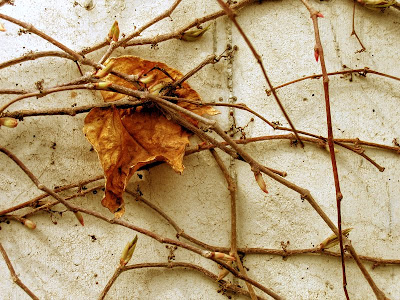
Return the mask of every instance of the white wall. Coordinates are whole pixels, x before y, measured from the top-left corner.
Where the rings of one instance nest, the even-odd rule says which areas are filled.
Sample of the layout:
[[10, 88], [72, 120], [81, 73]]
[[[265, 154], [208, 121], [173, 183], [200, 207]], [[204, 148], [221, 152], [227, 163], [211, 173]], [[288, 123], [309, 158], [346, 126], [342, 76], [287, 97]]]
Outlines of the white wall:
[[[21, 279], [41, 299], [92, 299], [98, 297], [117, 265], [122, 248], [136, 234], [125, 228], [110, 225], [92, 217], [84, 216], [86, 225], [82, 228], [71, 213], [55, 214], [42, 213], [31, 217], [38, 227], [33, 231], [15, 222], [1, 223], [0, 239]], [[233, 96], [270, 120], [287, 124], [274, 99], [265, 94], [266, 85], [258, 65], [241, 37], [225, 17], [211, 22], [211, 29], [196, 44], [174, 40], [161, 43], [154, 50], [149, 45], [118, 50], [115, 55], [127, 54], [164, 62], [185, 74], [210, 54], [220, 54], [230, 40], [239, 47], [231, 69], [226, 61], [205, 68], [188, 81], [206, 101], [227, 101]], [[360, 156], [339, 147], [337, 155], [342, 191], [343, 228], [353, 227], [350, 238], [359, 254], [383, 258], [399, 258], [400, 227], [399, 166], [398, 154], [387, 151], [367, 149], [366, 153], [387, 169], [382, 173]], [[229, 197], [224, 178], [208, 151], [186, 157], [184, 175], [175, 174], [167, 165], [157, 166], [132, 178], [129, 187], [133, 189], [139, 186], [145, 198], [159, 206], [189, 234], [209, 244], [228, 247], [230, 230]], [[301, 201], [300, 196], [268, 178], [269, 195], [261, 193], [247, 164], [237, 161], [233, 165], [238, 181], [238, 242], [240, 247], [281, 248], [281, 241], [290, 241], [289, 249], [309, 248], [318, 244], [332, 232], [306, 201]], [[84, 115], [26, 118], [16, 129], [0, 128], [0, 144], [13, 151], [49, 188], [72, 183], [101, 174], [101, 166], [82, 132]], [[354, 53], [360, 48], [355, 38], [350, 36], [353, 1], [309, 1], [326, 16], [319, 22], [328, 71], [366, 67], [399, 77], [399, 11], [392, 9], [380, 13], [357, 6], [356, 19], [357, 32], [368, 50], [362, 53]], [[309, 14], [300, 1], [263, 1], [241, 10], [237, 18], [263, 59], [272, 83], [278, 85], [303, 76], [320, 73], [320, 66], [313, 58], [314, 36]], [[14, 6], [2, 6], [1, 12], [32, 24], [71, 48], [78, 50], [103, 40], [114, 20], [118, 20], [122, 32], [129, 33], [170, 6], [173, 1], [94, 1], [95, 7], [89, 11], [68, 1], [16, 1]], [[399, 138], [399, 82], [370, 74], [365, 77], [357, 75], [331, 77], [330, 85], [334, 135], [339, 138], [354, 138], [392, 146], [392, 138]], [[248, 275], [288, 299], [343, 299], [340, 259], [326, 256], [295, 256], [284, 260], [278, 255], [247, 255], [244, 262], [249, 269]], [[276, 140], [245, 145], [246, 150], [261, 163], [288, 173], [287, 179], [310, 190], [322, 208], [336, 223], [336, 204], [329, 152], [307, 143], [305, 148], [291, 147], [289, 142]], [[226, 299], [217, 291], [218, 285], [202, 275], [188, 270], [143, 269], [123, 273], [110, 291], [107, 299]], [[321, 80], [308, 80], [280, 89], [278, 94], [297, 128], [326, 137], [325, 110]], [[43, 58], [0, 70], [0, 88], [21, 88], [32, 91], [35, 82], [43, 79], [45, 88], [70, 81], [80, 75], [74, 63], [58, 58]], [[3, 154], [0, 167], [1, 210], [28, 200], [40, 193], [20, 169]], [[174, 31], [196, 18], [220, 9], [215, 1], [183, 0], [171, 17], [146, 30], [143, 37]], [[2, 21], [8, 31], [0, 34], [0, 57], [2, 62], [25, 53], [56, 48], [33, 34], [18, 35], [19, 26]], [[174, 238], [176, 232], [160, 216], [127, 195], [125, 220], [164, 236]], [[28, 108], [69, 107], [74, 104], [82, 105], [101, 101], [100, 95], [81, 90], [74, 98], [69, 91], [38, 98], [31, 98], [10, 107], [10, 111]], [[392, 299], [400, 299], [400, 266], [383, 266], [373, 269], [370, 262], [366, 266], [379, 287]], [[166, 262], [169, 251], [165, 246], [143, 235], [139, 235], [139, 242], [132, 263], [149, 262]], [[347, 263], [348, 289], [352, 299], [375, 299], [372, 290], [353, 261]], [[4, 262], [0, 258], [0, 299], [28, 299], [27, 295], [13, 282]], [[179, 248], [175, 252], [176, 260], [197, 263], [215, 273], [219, 271], [216, 265], [199, 256]], [[79, 204], [113, 217], [100, 203], [102, 191], [74, 201]], [[245, 129], [247, 137], [282, 133], [274, 131], [257, 119]], [[252, 116], [248, 112], [236, 111], [237, 126], [245, 126]], [[222, 108], [217, 120], [228, 128], [228, 110]], [[15, 96], [1, 95], [1, 105]], [[103, 49], [87, 57], [100, 59]], [[54, 210], [65, 211], [63, 205]], [[232, 280], [244, 287], [244, 282]]]

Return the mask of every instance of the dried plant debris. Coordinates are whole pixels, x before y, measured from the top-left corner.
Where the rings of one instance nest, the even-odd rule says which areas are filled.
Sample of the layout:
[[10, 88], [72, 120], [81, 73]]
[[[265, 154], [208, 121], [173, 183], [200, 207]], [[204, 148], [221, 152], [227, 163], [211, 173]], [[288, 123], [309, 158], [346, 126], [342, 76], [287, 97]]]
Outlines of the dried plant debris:
[[[120, 109], [114, 107], [106, 108], [93, 108], [85, 119], [83, 130], [87, 138], [97, 152], [106, 177], [105, 194], [101, 204], [106, 207], [118, 217], [124, 215], [124, 202], [122, 195], [130, 178], [139, 168], [156, 161], [164, 161], [171, 166], [174, 171], [181, 173], [185, 170], [182, 162], [186, 147], [189, 143], [190, 133], [177, 124], [167, 119], [155, 105], [145, 105], [134, 108]], [[117, 58], [110, 59], [107, 65], [112, 64], [112, 69], [131, 75], [137, 75], [138, 81], [152, 93], [157, 94], [183, 76], [180, 72], [169, 67], [163, 63], [144, 60], [138, 57], [130, 56], [124, 56]], [[200, 97], [187, 83], [183, 83], [171, 92], [178, 97], [201, 102]], [[185, 102], [181, 102], [179, 105], [199, 115], [214, 115], [219, 112], [210, 106], [203, 106]], [[113, 75], [109, 74], [104, 79], [110, 82], [134, 89], [139, 87]], [[101, 91], [105, 102], [112, 102], [125, 97], [125, 95], [108, 91]], [[192, 119], [187, 119], [196, 125], [196, 121]]]

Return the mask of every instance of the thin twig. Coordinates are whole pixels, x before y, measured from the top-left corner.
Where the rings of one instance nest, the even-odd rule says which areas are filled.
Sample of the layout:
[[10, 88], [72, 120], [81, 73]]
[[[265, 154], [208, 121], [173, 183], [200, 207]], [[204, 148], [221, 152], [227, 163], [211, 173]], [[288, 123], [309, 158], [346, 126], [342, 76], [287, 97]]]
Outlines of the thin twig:
[[69, 48], [54, 39], [43, 32], [37, 29], [32, 25], [18, 20], [9, 16], [0, 13], [0, 18], [8, 21], [18, 25], [24, 28], [28, 31], [33, 33], [46, 40], [62, 50], [66, 53], [73, 57], [75, 58], [73, 59], [80, 61], [80, 62], [84, 60], [84, 59], [81, 55]]
[[[127, 189], [126, 192], [135, 198], [136, 201], [141, 202], [149, 207], [162, 217], [174, 228], [177, 233], [177, 238], [182, 237], [191, 242], [207, 250], [212, 251], [228, 253], [231, 251], [231, 248], [215, 246], [207, 244], [189, 235], [170, 217], [158, 207], [147, 200], [138, 193]], [[245, 254], [261, 254], [276, 255], [284, 257], [299, 255], [313, 254], [331, 256], [340, 258], [340, 253], [338, 253], [322, 249], [318, 247], [302, 249], [288, 249], [284, 250], [280, 249], [274, 249], [251, 247], [242, 248], [238, 247], [238, 252]], [[359, 258], [364, 261], [374, 263], [374, 265], [400, 265], [400, 259], [386, 259], [367, 256], [363, 255], [359, 255]], [[352, 259], [353, 257], [349, 254], [345, 254], [346, 259]]]
[[[237, 189], [236, 184], [218, 153], [214, 149], [210, 149], [210, 151], [222, 172], [227, 183], [230, 195], [231, 213], [231, 246], [230, 255], [233, 255], [236, 259], [236, 263], [240, 271], [243, 275], [247, 275], [237, 251], [237, 223], [236, 200], [236, 193]], [[252, 300], [256, 300], [257, 296], [253, 288], [249, 282], [245, 282], [249, 292]]]
[[0, 89], [0, 94], [23, 94], [27, 93], [27, 91], [18, 89]]
[[0, 69], [2, 69], [23, 62], [31, 60], [35, 60], [39, 58], [46, 57], [58, 57], [72, 60], [76, 59], [73, 56], [64, 52], [58, 51], [44, 51], [40, 52], [29, 52], [20, 57], [1, 63], [0, 64]]
[[139, 28], [129, 35], [124, 38], [123, 38], [118, 41], [111, 42], [108, 49], [101, 59], [100, 58], [99, 64], [101, 64], [105, 62], [107, 58], [109, 58], [113, 51], [119, 47], [122, 46], [134, 38], [140, 35], [142, 32], [156, 23], [170, 16], [182, 0], [176, 0], [169, 9], [165, 10], [164, 12], [147, 23]]
[[365, 51], [366, 50], [365, 46], [364, 46], [355, 30], [355, 15], [356, 5], [357, 1], [355, 0], [354, 0], [353, 8], [352, 21], [352, 31], [351, 36], [354, 35], [358, 41], [361, 47], [362, 47], [361, 49], [356, 51], [356, 53], [360, 53]]
[[237, 21], [236, 16], [232, 9], [226, 3], [221, 0], [217, 0], [220, 5], [224, 10], [226, 14], [231, 20], [234, 24], [243, 38], [253, 54], [257, 61], [262, 71], [264, 77], [277, 103], [293, 131], [301, 146], [304, 147], [304, 145], [297, 132], [292, 122], [282, 104], [268, 76], [262, 60], [260, 55], [258, 54], [253, 45]]
[[248, 277], [241, 274], [236, 270], [231, 267], [225, 263], [216, 259], [212, 256], [212, 252], [201, 250], [188, 244], [177, 241], [167, 238], [162, 237], [152, 232], [142, 228], [136, 226], [125, 221], [118, 219], [112, 219], [108, 218], [97, 212], [86, 209], [77, 205], [73, 205], [72, 208], [77, 211], [90, 215], [107, 222], [111, 224], [116, 224], [133, 230], [143, 234], [156, 240], [161, 243], [174, 245], [183, 248], [200, 255], [206, 258], [214, 261], [234, 274], [234, 276], [244, 280], [250, 283], [263, 291], [275, 299], [283, 299], [270, 289], [264, 286]]
[[[195, 270], [203, 274], [213, 280], [214, 282], [218, 280], [218, 276], [209, 271], [204, 268], [194, 264], [183, 262], [169, 262], [167, 263], [146, 263], [129, 265], [124, 267], [123, 271], [145, 268], [171, 268], [169, 269], [178, 268], [186, 268], [190, 269]], [[250, 297], [250, 293], [246, 291], [238, 286], [223, 280], [218, 281], [222, 288], [230, 292], [243, 295]], [[258, 296], [257, 300], [262, 300], [266, 298]]]
[[11, 276], [14, 282], [24, 290], [31, 298], [35, 300], [39, 300], [39, 299], [25, 284], [21, 281], [16, 273], [8, 256], [6, 252], [1, 243], [0, 244], [0, 251], [2, 255], [11, 274]]
[[124, 266], [120, 265], [118, 265], [118, 266], [110, 279], [107, 283], [103, 290], [102, 291], [98, 299], [101, 300], [103, 300], [110, 289], [118, 277], [124, 270]]
[[[136, 39], [127, 43], [124, 47], [131, 46], [146, 44], [156, 44], [167, 40], [176, 38], [180, 38], [184, 32], [203, 23], [216, 19], [224, 15], [224, 11], [222, 10], [220, 11], [195, 20], [191, 22], [187, 25], [178, 30], [174, 34], [160, 35], [154, 38]], [[67, 58], [75, 61], [76, 59], [64, 52], [60, 51], [43, 51], [41, 52], [28, 53], [18, 58], [13, 59], [2, 63], [0, 63], [0, 69], [29, 60], [45, 57], [52, 56]], [[91, 47], [87, 47], [77, 53], [83, 56], [87, 54], [101, 49], [109, 44], [106, 38], [104, 41]], [[243, 0], [234, 5], [233, 8], [238, 9], [242, 8], [258, 0]], [[131, 34], [132, 38], [138, 35], [138, 31]], [[140, 30], [144, 31], [143, 26]]]
[[90, 112], [89, 111], [94, 108], [107, 108], [113, 106], [120, 108], [128, 108], [137, 106], [143, 104], [143, 101], [118, 100], [118, 101], [106, 103], [99, 103], [88, 105], [66, 108], [45, 109], [41, 110], [20, 110], [12, 112], [5, 112], [1, 115], [5, 117], [10, 117], [22, 120], [27, 117], [42, 116], [46, 116], [65, 115], [74, 116], [78, 114]]
[[33, 92], [27, 93], [20, 96], [14, 99], [3, 105], [0, 109], [0, 114], [7, 108], [13, 104], [22, 100], [25, 99], [32, 97], [42, 97], [49, 94], [63, 91], [79, 89], [91, 89], [89, 88], [95, 89], [93, 85], [93, 87], [91, 87], [85, 84], [81, 84], [77, 85], [60, 86], [52, 88], [51, 88], [44, 90]]
[[342, 265], [343, 287], [346, 298], [349, 299], [347, 288], [347, 284], [345, 268], [344, 249], [344, 239], [346, 239], [346, 248], [349, 249], [366, 279], [370, 285], [378, 299], [385, 299], [386, 297], [382, 291], [378, 288], [365, 268], [359, 259], [357, 254], [348, 239], [343, 237], [341, 226], [341, 201], [343, 196], [340, 190], [340, 186], [334, 149], [333, 135], [329, 94], [329, 80], [326, 69], [322, 44], [320, 38], [318, 24], [318, 17], [323, 16], [310, 5], [307, 0], [301, 0], [310, 13], [310, 16], [313, 22], [316, 43], [315, 50], [320, 58], [321, 67], [323, 76], [323, 82], [325, 99], [328, 133], [328, 143], [331, 156], [332, 167], [334, 178], [336, 195], [338, 231], [337, 234], [339, 241]]
[[[104, 184], [101, 184], [85, 190], [81, 190], [78, 192], [64, 198], [67, 201], [80, 197], [84, 197], [86, 195], [94, 192], [104, 188]], [[35, 208], [31, 211], [22, 215], [23, 218], [25, 218], [35, 214], [39, 211], [48, 210], [52, 207], [60, 203], [60, 201], [58, 200], [53, 200], [55, 201], [50, 201], [42, 205]], [[7, 214], [6, 217], [8, 216]]]
[[257, 287], [275, 299], [283, 299], [273, 291], [250, 278], [240, 273], [225, 263], [215, 258], [214, 257], [212, 252], [203, 250], [185, 243], [167, 238], [165, 238], [155, 233], [122, 220], [116, 219], [111, 219], [99, 213], [70, 203], [46, 186], [41, 183], [38, 179], [13, 153], [1, 146], [0, 147], [0, 152], [4, 153], [18, 165], [37, 187], [39, 189], [47, 193], [60, 202], [68, 209], [73, 212], [81, 212], [95, 217], [111, 224], [117, 224], [143, 234], [156, 240], [161, 243], [174, 245], [188, 250], [215, 262], [227, 269], [237, 277], [246, 281]]
[[[25, 202], [9, 208], [2, 211], [0, 211], [0, 216], [7, 214], [26, 207], [34, 207], [39, 201], [44, 199], [50, 196], [46, 193], [43, 194], [38, 196], [30, 200]], [[80, 182], [67, 185], [56, 188], [53, 190], [56, 194], [57, 193], [74, 188], [78, 187], [80, 189], [85, 185], [99, 180], [104, 178], [104, 174], [96, 177], [81, 181]]]
[[[194, 20], [187, 25], [186, 25], [172, 33], [165, 34], [161, 34], [154, 37], [148, 38], [135, 39], [125, 44], [124, 47], [151, 44], [149, 45], [153, 45], [172, 39], [181, 39], [184, 32], [185, 32], [194, 27], [197, 27], [204, 23], [209, 21], [214, 20], [225, 15], [224, 9], [216, 12]], [[260, 0], [243, 0], [232, 5], [232, 9], [238, 10], [248, 5]]]
[[125, 192], [129, 194], [135, 198], [135, 200], [144, 204], [149, 207], [156, 212], [161, 216], [175, 229], [177, 233], [176, 236], [177, 238], [182, 237], [191, 242], [207, 250], [212, 251], [218, 251], [215, 247], [207, 244], [189, 235], [171, 218], [163, 211], [158, 207], [143, 197], [138, 193], [127, 189]]
[[[345, 74], [358, 73], [363, 75], [361, 76], [365, 76], [369, 73], [381, 76], [399, 81], [400, 81], [400, 78], [398, 77], [383, 73], [373, 70], [367, 67], [364, 67], [364, 68], [339, 71], [335, 72], [327, 73], [328, 76], [335, 75], [341, 75]], [[320, 78], [324, 75], [322, 74], [314, 74], [316, 75], [312, 75], [299, 78], [283, 84], [275, 87], [275, 90], [279, 89], [286, 86], [308, 79], [316, 79]], [[271, 91], [270, 90], [266, 90], [267, 95], [270, 95]]]
[[343, 287], [346, 299], [350, 300], [347, 289], [347, 283], [345, 267], [344, 250], [342, 232], [341, 209], [341, 203], [343, 196], [340, 189], [340, 184], [334, 148], [332, 124], [329, 89], [329, 80], [325, 64], [325, 59], [323, 49], [320, 38], [318, 23], [318, 17], [322, 17], [321, 14], [310, 6], [307, 0], [301, 0], [308, 10], [313, 23], [316, 43], [314, 50], [317, 58], [320, 57], [320, 61], [323, 77], [323, 82], [325, 101], [328, 135], [328, 143], [330, 154], [335, 187], [336, 194], [337, 214], [337, 218], [339, 243], [342, 260], [342, 265]]

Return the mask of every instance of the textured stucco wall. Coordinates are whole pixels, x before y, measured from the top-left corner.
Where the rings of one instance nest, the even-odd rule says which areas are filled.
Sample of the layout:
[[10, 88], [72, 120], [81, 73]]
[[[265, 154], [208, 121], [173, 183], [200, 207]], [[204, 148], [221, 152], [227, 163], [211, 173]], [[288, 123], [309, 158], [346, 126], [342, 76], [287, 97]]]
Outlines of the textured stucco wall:
[[[38, 227], [32, 231], [15, 222], [1, 223], [0, 239], [22, 281], [34, 291], [40, 299], [92, 299], [98, 297], [117, 265], [122, 249], [135, 233], [125, 228], [110, 225], [85, 215], [85, 227], [80, 227], [71, 213], [49, 215], [44, 213], [32, 217]], [[115, 51], [114, 55], [127, 54], [164, 62], [185, 74], [210, 54], [220, 54], [230, 42], [239, 47], [231, 66], [225, 61], [206, 67], [188, 81], [206, 101], [228, 101], [232, 96], [272, 121], [287, 125], [274, 99], [263, 92], [267, 87], [260, 70], [244, 41], [225, 17], [211, 22], [210, 30], [196, 44], [174, 40], [161, 43], [155, 48], [148, 45]], [[343, 228], [353, 227], [350, 237], [359, 254], [399, 259], [400, 228], [399, 159], [395, 153], [368, 149], [367, 153], [387, 169], [382, 173], [360, 156], [340, 148], [337, 157], [343, 195]], [[133, 189], [139, 186], [145, 197], [160, 207], [191, 235], [211, 245], [229, 246], [230, 214], [229, 196], [224, 178], [209, 153], [205, 152], [186, 157], [184, 175], [175, 174], [167, 165], [160, 165], [133, 177], [129, 185]], [[232, 166], [237, 174], [238, 188], [238, 242], [240, 247], [281, 248], [281, 241], [290, 241], [289, 249], [313, 247], [332, 233], [307, 202], [285, 187], [266, 178], [270, 193], [266, 196], [259, 189], [248, 165], [237, 161]], [[84, 115], [26, 118], [16, 129], [0, 128], [0, 143], [12, 151], [31, 168], [43, 183], [51, 187], [73, 183], [102, 173], [96, 155], [82, 133]], [[319, 22], [328, 71], [367, 67], [399, 77], [399, 11], [391, 10], [381, 13], [357, 7], [356, 23], [358, 33], [367, 48], [366, 52], [356, 53], [359, 47], [355, 37], [350, 37], [353, 1], [311, 1], [326, 17]], [[263, 59], [272, 82], [275, 86], [303, 76], [321, 72], [313, 57], [314, 37], [309, 14], [300, 1], [265, 1], [242, 9], [237, 18]], [[76, 51], [103, 40], [114, 20], [118, 20], [122, 32], [129, 33], [170, 6], [173, 1], [94, 1], [95, 7], [89, 11], [71, 1], [15, 1], [15, 6], [2, 6], [0, 11], [32, 24]], [[336, 137], [361, 139], [391, 145], [393, 138], [399, 138], [399, 82], [372, 75], [365, 76], [332, 76], [330, 81], [333, 128]], [[283, 260], [279, 256], [247, 255], [244, 262], [249, 269], [248, 275], [288, 299], [344, 299], [341, 283], [340, 260], [324, 256], [297, 256]], [[309, 190], [331, 219], [336, 220], [336, 208], [329, 152], [307, 143], [305, 148], [292, 147], [288, 141], [268, 141], [249, 145], [244, 148], [261, 163], [288, 173], [287, 179]], [[217, 284], [191, 270], [142, 269], [123, 273], [109, 292], [108, 299], [227, 299], [217, 292]], [[325, 110], [321, 80], [308, 80], [280, 89], [278, 94], [297, 128], [326, 137]], [[0, 70], [0, 88], [35, 89], [34, 83], [43, 79], [45, 88], [70, 81], [80, 75], [74, 63], [57, 58], [44, 58]], [[28, 200], [40, 193], [20, 169], [3, 155], [0, 166], [0, 210]], [[146, 30], [144, 37], [172, 31], [197, 18], [220, 9], [215, 1], [183, 0], [171, 17]], [[56, 48], [33, 34], [18, 35], [19, 26], [1, 21], [8, 30], [0, 33], [0, 62], [19, 56], [30, 50], [37, 51]], [[10, 110], [29, 108], [66, 107], [102, 101], [97, 93], [82, 91], [76, 93], [64, 92], [37, 99], [32, 98], [11, 106]], [[162, 235], [173, 238], [176, 232], [156, 213], [127, 196], [126, 220]], [[373, 269], [371, 263], [365, 263], [378, 286], [392, 299], [400, 299], [400, 266], [386, 266]], [[133, 262], [166, 262], [169, 251], [165, 246], [141, 234]], [[351, 299], [375, 299], [372, 290], [353, 261], [347, 264], [348, 287]], [[0, 258], [0, 299], [29, 299], [12, 281], [4, 261]], [[219, 271], [215, 264], [179, 248], [175, 252], [176, 260], [198, 263], [215, 273]], [[73, 201], [112, 216], [100, 203], [102, 191]], [[247, 137], [274, 134], [261, 120], [256, 119], [245, 130]], [[236, 111], [237, 126], [245, 126], [252, 116], [248, 112]], [[222, 114], [216, 118], [226, 129], [229, 125], [228, 109], [221, 108]], [[101, 58], [104, 49], [88, 56], [94, 59]], [[14, 97], [2, 95], [1, 104]], [[65, 211], [61, 205], [56, 210]]]

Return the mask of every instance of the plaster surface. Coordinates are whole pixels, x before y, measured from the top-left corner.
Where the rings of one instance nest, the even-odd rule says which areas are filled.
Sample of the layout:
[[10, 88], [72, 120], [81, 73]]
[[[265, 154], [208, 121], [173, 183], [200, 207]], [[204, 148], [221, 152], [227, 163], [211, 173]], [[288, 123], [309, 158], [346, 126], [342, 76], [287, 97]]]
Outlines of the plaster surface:
[[[33, 215], [37, 228], [32, 231], [16, 222], [1, 223], [0, 239], [22, 281], [41, 299], [96, 299], [118, 265], [121, 250], [136, 234], [125, 228], [110, 225], [85, 215], [85, 227], [80, 226], [72, 213]], [[239, 46], [232, 62], [224, 61], [204, 68], [188, 81], [206, 101], [244, 103], [269, 120], [287, 126], [286, 121], [272, 96], [266, 96], [267, 85], [255, 60], [242, 38], [226, 17], [211, 21], [209, 31], [194, 44], [172, 39], [154, 46], [146, 45], [118, 50], [113, 55], [134, 55], [151, 60], [157, 60], [186, 73], [209, 55], [222, 53], [228, 43]], [[367, 149], [366, 153], [387, 169], [381, 173], [364, 158], [338, 147], [337, 159], [343, 195], [342, 208], [343, 228], [353, 227], [350, 237], [359, 255], [399, 259], [400, 227], [400, 167], [398, 154], [380, 150]], [[144, 197], [161, 208], [189, 234], [209, 244], [230, 247], [229, 195], [223, 176], [209, 152], [202, 152], [184, 158], [185, 170], [182, 175], [175, 174], [168, 165], [160, 165], [133, 177], [129, 184], [132, 189], [139, 187]], [[266, 177], [269, 193], [265, 194], [259, 189], [248, 165], [242, 162], [232, 162], [221, 154], [237, 175], [238, 189], [238, 243], [240, 247], [281, 248], [281, 242], [290, 241], [289, 249], [313, 247], [333, 233], [307, 202], [294, 192]], [[26, 118], [14, 129], [0, 127], [0, 144], [14, 152], [42, 181], [51, 188], [76, 182], [102, 174], [101, 165], [82, 132], [84, 113], [73, 117], [67, 116]], [[400, 41], [400, 12], [393, 9], [381, 13], [356, 6], [356, 29], [368, 51], [355, 53], [361, 47], [351, 33], [353, 1], [309, 1], [326, 16], [319, 23], [328, 72], [367, 67], [400, 78], [398, 46]], [[0, 12], [30, 23], [76, 51], [104, 40], [114, 20], [118, 20], [121, 32], [128, 34], [170, 6], [173, 0], [149, 1], [93, 0], [94, 8], [86, 11], [82, 1], [36, 1], [15, 1], [15, 6], [2, 6]], [[274, 86], [305, 76], [320, 73], [320, 66], [313, 58], [314, 35], [309, 14], [300, 1], [261, 1], [239, 11], [238, 20], [262, 58]], [[391, 145], [394, 138], [399, 139], [400, 93], [399, 82], [370, 74], [364, 76], [330, 76], [331, 101], [334, 135], [338, 138], [353, 138]], [[248, 275], [287, 299], [343, 299], [340, 259], [326, 256], [297, 256], [286, 258], [269, 255], [247, 255], [244, 260]], [[309, 190], [330, 218], [336, 222], [336, 201], [329, 152], [307, 142], [305, 148], [295, 147], [286, 140], [273, 140], [245, 145], [245, 150], [261, 163], [288, 173], [287, 179]], [[215, 282], [194, 271], [178, 269], [140, 269], [121, 274], [106, 299], [225, 299]], [[314, 79], [300, 82], [278, 90], [281, 100], [297, 129], [327, 136], [322, 81]], [[43, 86], [48, 87], [71, 81], [79, 76], [75, 63], [58, 58], [43, 58], [0, 70], [0, 88], [35, 89], [35, 82], [43, 80]], [[0, 166], [0, 211], [41, 194], [24, 173], [3, 154]], [[142, 34], [146, 37], [171, 32], [200, 17], [220, 9], [216, 1], [183, 0], [171, 17], [156, 24]], [[20, 56], [29, 51], [57, 50], [54, 46], [32, 34], [18, 34], [19, 27], [1, 20], [8, 31], [0, 33], [0, 62]], [[102, 101], [100, 95], [89, 91], [67, 91], [40, 98], [30, 98], [11, 106], [9, 110], [79, 106]], [[126, 221], [173, 239], [176, 233], [168, 223], [152, 210], [126, 195]], [[364, 263], [374, 280], [390, 299], [400, 299], [400, 266], [380, 266], [374, 269], [372, 263]], [[139, 241], [131, 263], [166, 262], [170, 251], [165, 246], [139, 233]], [[374, 294], [354, 262], [347, 261], [348, 288], [351, 299], [375, 299]], [[253, 115], [237, 109], [234, 114], [236, 125], [243, 127], [247, 137], [278, 134], [259, 119], [249, 122]], [[12, 280], [4, 262], [0, 258], [0, 299], [30, 299]], [[176, 260], [197, 263], [218, 275], [218, 267], [200, 256], [178, 248], [174, 253]], [[100, 203], [103, 191], [73, 200], [79, 204], [113, 217]], [[228, 109], [220, 108], [221, 114], [214, 118], [227, 130], [232, 122]], [[87, 56], [98, 61], [104, 52], [104, 48]], [[1, 104], [13, 99], [14, 95], [1, 95]], [[244, 283], [228, 276], [227, 279], [244, 287]], [[63, 205], [53, 209], [64, 212]], [[233, 294], [232, 299], [246, 299]]]

